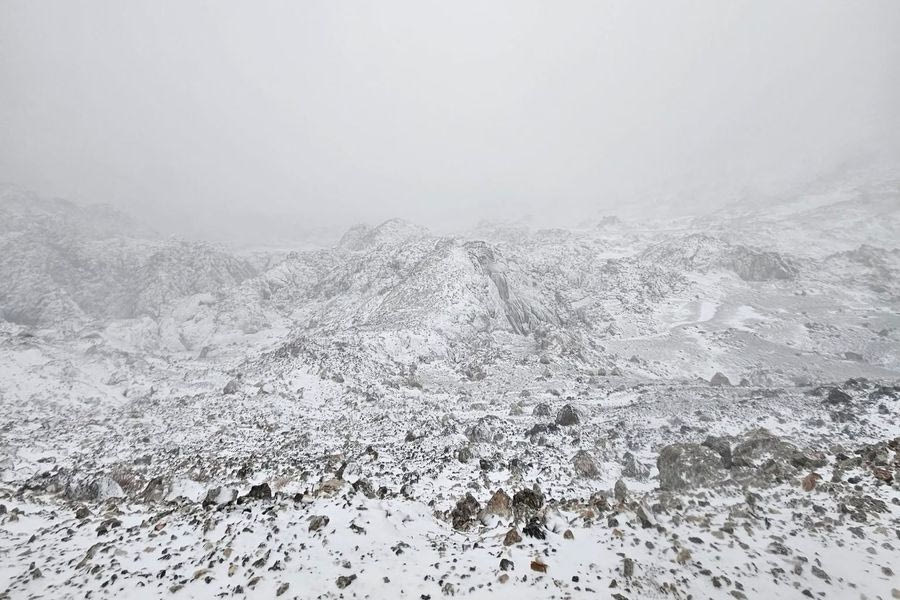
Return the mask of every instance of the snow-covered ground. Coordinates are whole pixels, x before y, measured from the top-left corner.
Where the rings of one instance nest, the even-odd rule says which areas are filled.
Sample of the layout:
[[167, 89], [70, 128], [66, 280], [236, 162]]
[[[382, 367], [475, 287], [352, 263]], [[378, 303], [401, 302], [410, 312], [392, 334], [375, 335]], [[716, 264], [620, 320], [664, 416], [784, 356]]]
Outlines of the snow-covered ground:
[[756, 212], [722, 213], [675, 223], [610, 222], [568, 231], [485, 225], [467, 234], [441, 236], [400, 220], [352, 229], [330, 249], [229, 251], [222, 248], [158, 239], [119, 214], [8, 193], [0, 201], [0, 581], [0, 598], [139, 597], [427, 598], [586, 597], [642, 598], [897, 597], [900, 544], [900, 186], [893, 180], [862, 187], [857, 182]]

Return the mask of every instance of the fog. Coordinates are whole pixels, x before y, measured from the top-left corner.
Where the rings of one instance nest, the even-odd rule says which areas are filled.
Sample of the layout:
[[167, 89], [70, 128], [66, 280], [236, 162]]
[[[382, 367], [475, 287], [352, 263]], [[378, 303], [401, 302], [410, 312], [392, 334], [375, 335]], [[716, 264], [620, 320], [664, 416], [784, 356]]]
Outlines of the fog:
[[538, 223], [576, 222], [607, 213], [680, 212], [784, 193], [847, 164], [897, 164], [900, 142], [900, 7], [896, 1], [624, 2], [305, 2], [1, 1], [0, 10], [0, 180], [83, 202], [106, 202], [142, 216], [161, 229], [190, 236], [222, 237], [245, 227], [264, 237], [266, 227], [340, 226], [401, 216], [435, 228], [470, 225], [481, 219], [530, 219]]

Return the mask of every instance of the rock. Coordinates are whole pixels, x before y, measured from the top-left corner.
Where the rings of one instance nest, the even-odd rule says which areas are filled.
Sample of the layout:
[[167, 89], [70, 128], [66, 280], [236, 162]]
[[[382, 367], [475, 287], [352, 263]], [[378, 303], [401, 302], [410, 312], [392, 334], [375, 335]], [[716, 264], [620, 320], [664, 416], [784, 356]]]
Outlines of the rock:
[[872, 472], [875, 478], [888, 484], [892, 483], [894, 476], [890, 469], [883, 467], [874, 466], [876, 467], [872, 467]]
[[578, 475], [582, 477], [595, 479], [600, 477], [600, 469], [593, 457], [588, 451], [581, 450], [578, 451], [573, 459], [573, 463], [575, 471]]
[[729, 440], [723, 437], [713, 436], [707, 436], [702, 445], [716, 451], [721, 457], [723, 465], [726, 469], [731, 468], [732, 464], [732, 453], [731, 444]]
[[650, 468], [639, 461], [637, 459], [631, 452], [625, 452], [622, 461], [622, 476], [641, 481], [643, 481], [649, 478], [650, 474]]
[[852, 402], [852, 397], [848, 394], [838, 388], [832, 388], [823, 402], [824, 404], [828, 405], [847, 404]]
[[283, 582], [285, 583], [280, 584], [276, 591], [276, 596], [280, 596], [282, 595], [287, 591], [289, 587], [289, 583], [287, 582]]
[[822, 479], [818, 473], [812, 472], [803, 478], [801, 484], [802, 490], [809, 492], [813, 490], [816, 486], [817, 482]]
[[253, 485], [246, 496], [247, 498], [257, 500], [268, 500], [272, 498], [272, 492], [268, 483], [261, 483], [263, 484]]
[[309, 522], [308, 531], [313, 532], [317, 531], [326, 526], [327, 526], [330, 521], [329, 517], [325, 515], [315, 515], [308, 518]]
[[623, 559], [623, 576], [627, 578], [631, 578], [634, 573], [634, 563], [633, 559], [627, 557]]
[[651, 528], [656, 526], [656, 520], [652, 512], [647, 507], [642, 501], [637, 504], [636, 515], [640, 521], [643, 529]]
[[349, 586], [357, 577], [355, 574], [352, 574], [348, 576], [339, 576], [336, 581], [336, 584], [339, 589], [343, 589]]
[[462, 530], [466, 530], [478, 514], [481, 508], [477, 500], [473, 497], [471, 493], [467, 493], [464, 497], [459, 500], [450, 514], [452, 525], [455, 529]]
[[620, 479], [616, 481], [614, 488], [614, 497], [620, 504], [625, 502], [628, 493], [626, 483]]
[[464, 446], [457, 451], [457, 459], [462, 463], [466, 463], [474, 457], [474, 453], [468, 446]]
[[780, 465], [789, 465], [792, 458], [799, 454], [796, 446], [772, 434], [764, 428], [757, 428], [744, 435], [741, 441], [734, 446], [732, 453], [732, 462], [734, 466], [758, 468], [772, 461]]
[[65, 495], [67, 499], [74, 501], [101, 501], [113, 498], [124, 498], [126, 495], [119, 484], [108, 475], [103, 475], [87, 483], [83, 482], [70, 482], [65, 485]]
[[500, 570], [505, 571], [514, 570], [514, 562], [508, 559], [504, 558], [500, 562]]
[[516, 528], [511, 528], [507, 533], [504, 538], [503, 543], [504, 546], [508, 546], [520, 543], [523, 540]]
[[732, 385], [728, 377], [720, 372], [716, 372], [710, 380], [710, 385], [717, 387], [731, 386]]
[[240, 382], [236, 379], [232, 379], [227, 383], [223, 389], [223, 394], [228, 395], [236, 394], [240, 389]]
[[790, 459], [790, 463], [796, 468], [806, 470], [818, 469], [827, 465], [827, 458], [823, 453], [807, 450], [805, 451], [795, 453]]
[[543, 494], [536, 490], [525, 488], [517, 492], [513, 497], [513, 504], [514, 508], [519, 509], [525, 508], [537, 511], [543, 506], [544, 500]]
[[551, 413], [549, 405], [545, 403], [539, 403], [533, 408], [532, 415], [536, 417], [550, 417]]
[[236, 500], [238, 495], [238, 490], [233, 488], [225, 489], [219, 485], [208, 490], [203, 503], [205, 505], [213, 505], [224, 504]]
[[149, 481], [139, 496], [141, 501], [148, 503], [154, 503], [162, 501], [168, 493], [167, 485], [162, 477], [155, 477]]
[[481, 418], [466, 431], [466, 435], [471, 442], [476, 443], [494, 443], [497, 439], [498, 431], [502, 422], [500, 418], [492, 415], [488, 415]]
[[[75, 517], [80, 520], [86, 519], [91, 515], [91, 511], [85, 506], [80, 506], [75, 513]], [[6, 511], [0, 511], [0, 514], [2, 514]]]
[[512, 500], [502, 489], [498, 489], [493, 495], [487, 503], [484, 509], [485, 514], [493, 515], [505, 519], [511, 518], [512, 514]]
[[577, 410], [570, 404], [566, 404], [558, 412], [555, 420], [555, 424], [561, 426], [573, 426], [580, 423], [580, 418]]
[[725, 481], [729, 475], [723, 467], [722, 460], [718, 453], [711, 449], [697, 444], [687, 443], [675, 443], [663, 448], [657, 460], [657, 465], [659, 472], [660, 488], [664, 490], [676, 490], [715, 486]]
[[563, 538], [567, 540], [574, 540], [574, 534], [570, 529], [566, 529], [563, 534]]
[[542, 540], [546, 538], [546, 534], [544, 530], [544, 525], [542, 519], [536, 516], [531, 518], [523, 529], [523, 533], [527, 536]]
[[682, 548], [676, 556], [676, 563], [683, 565], [690, 561], [692, 557], [691, 553], [687, 548]]
[[542, 573], [546, 573], [548, 571], [548, 567], [541, 559], [536, 559], [530, 562], [530, 568], [534, 571]]

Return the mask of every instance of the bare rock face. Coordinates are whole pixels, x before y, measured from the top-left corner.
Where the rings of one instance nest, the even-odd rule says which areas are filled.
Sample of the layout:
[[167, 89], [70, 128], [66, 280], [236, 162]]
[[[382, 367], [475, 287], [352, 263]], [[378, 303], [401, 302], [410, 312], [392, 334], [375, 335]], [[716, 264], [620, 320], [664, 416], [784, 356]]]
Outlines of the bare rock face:
[[574, 469], [579, 476], [587, 478], [600, 478], [600, 469], [592, 455], [588, 451], [580, 450], [573, 459]]
[[675, 443], [663, 448], [657, 460], [660, 482], [660, 488], [664, 490], [676, 490], [715, 486], [725, 481], [728, 477], [728, 472], [724, 469], [721, 458], [718, 453], [707, 447], [691, 443]]

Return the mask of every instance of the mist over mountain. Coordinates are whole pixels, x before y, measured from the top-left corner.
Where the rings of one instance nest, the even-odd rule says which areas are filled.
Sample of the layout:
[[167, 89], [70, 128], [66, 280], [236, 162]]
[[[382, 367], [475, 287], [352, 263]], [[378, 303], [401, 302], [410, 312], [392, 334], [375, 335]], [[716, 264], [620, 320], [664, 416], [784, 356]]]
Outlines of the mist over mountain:
[[51, 598], [561, 598], [898, 598], [900, 499], [900, 13], [896, 1], [491, 2], [395, 0], [369, 5], [340, 2], [9, 0], [0, 3], [0, 280], [0, 600]]

